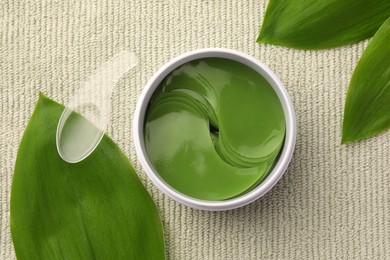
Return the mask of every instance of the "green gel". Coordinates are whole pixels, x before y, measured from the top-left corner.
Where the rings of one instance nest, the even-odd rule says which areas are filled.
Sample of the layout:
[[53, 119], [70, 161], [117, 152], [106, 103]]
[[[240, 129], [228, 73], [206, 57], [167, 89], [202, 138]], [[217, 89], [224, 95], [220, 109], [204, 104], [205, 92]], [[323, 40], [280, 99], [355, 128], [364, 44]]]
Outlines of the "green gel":
[[220, 58], [206, 58], [189, 62], [175, 70], [167, 76], [156, 90], [148, 107], [144, 129], [145, 133], [145, 143], [148, 156], [153, 166], [164, 181], [179, 192], [197, 199], [217, 201], [232, 198], [249, 191], [264, 180], [273, 167], [283, 144], [285, 133], [285, 121], [283, 109], [277, 95], [270, 84], [254, 70], [238, 62]]

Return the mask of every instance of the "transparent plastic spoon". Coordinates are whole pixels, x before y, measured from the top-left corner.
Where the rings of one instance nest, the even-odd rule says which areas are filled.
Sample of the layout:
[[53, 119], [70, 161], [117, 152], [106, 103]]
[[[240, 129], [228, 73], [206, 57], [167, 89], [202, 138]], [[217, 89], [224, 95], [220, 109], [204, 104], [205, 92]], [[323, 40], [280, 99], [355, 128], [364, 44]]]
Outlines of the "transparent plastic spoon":
[[90, 155], [98, 145], [104, 135], [108, 122], [110, 114], [110, 103], [112, 91], [118, 80], [127, 72], [138, 64], [138, 58], [136, 54], [129, 50], [125, 50], [118, 53], [109, 59], [94, 71], [74, 94], [70, 99], [69, 103], [64, 110], [59, 120], [56, 135], [56, 142], [57, 150], [62, 159], [70, 163], [76, 163], [81, 161]]

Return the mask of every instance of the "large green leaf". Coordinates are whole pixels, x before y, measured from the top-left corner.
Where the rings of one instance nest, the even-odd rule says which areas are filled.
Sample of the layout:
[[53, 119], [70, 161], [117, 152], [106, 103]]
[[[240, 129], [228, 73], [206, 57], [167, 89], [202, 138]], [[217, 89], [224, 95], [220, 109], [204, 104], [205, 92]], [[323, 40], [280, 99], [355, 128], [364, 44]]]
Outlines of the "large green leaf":
[[25, 132], [18, 153], [13, 180], [11, 198], [11, 228], [13, 241], [18, 259], [131, 259], [165, 259], [162, 225], [156, 207], [126, 157], [109, 137], [105, 136], [96, 150], [85, 160], [76, 164], [69, 164], [62, 160], [57, 153], [55, 139], [57, 123], [64, 107], [41, 95], [37, 105]]
[[364, 52], [353, 74], [349, 87], [346, 99], [344, 115], [342, 139], [343, 143], [355, 141], [371, 136], [390, 128], [390, 17], [381, 27], [375, 35]]
[[319, 49], [330, 48], [353, 43], [373, 36], [382, 23], [390, 16], [390, 0], [279, 0], [270, 0], [267, 9], [261, 30], [257, 42], [267, 43], [300, 49]]

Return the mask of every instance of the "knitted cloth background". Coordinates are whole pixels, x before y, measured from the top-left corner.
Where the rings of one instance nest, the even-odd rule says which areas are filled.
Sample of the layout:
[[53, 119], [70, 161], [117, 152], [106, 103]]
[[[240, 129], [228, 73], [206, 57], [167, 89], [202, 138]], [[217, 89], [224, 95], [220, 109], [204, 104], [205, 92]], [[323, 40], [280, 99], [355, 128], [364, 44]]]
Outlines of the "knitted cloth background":
[[[9, 206], [12, 177], [17, 151], [23, 132], [32, 113], [40, 91], [59, 102], [64, 103], [85, 78], [100, 64], [114, 54], [124, 49], [131, 49], [140, 56], [140, 64], [121, 80], [113, 93], [112, 116], [108, 132], [129, 157], [140, 177], [156, 203], [164, 224], [167, 255], [169, 259], [390, 259], [390, 131], [356, 144], [340, 145], [343, 108], [347, 87], [354, 68], [369, 40], [346, 47], [320, 51], [302, 51], [255, 43], [265, 11], [267, 0], [192, 0], [188, 1], [168, 0], [66, 0], [2, 0], [0, 5], [0, 259], [13, 259], [15, 255], [10, 233]], [[136, 158], [131, 135], [132, 119], [136, 101], [147, 81], [156, 70], [172, 58], [187, 51], [205, 47], [222, 47], [236, 49], [254, 56], [264, 62], [281, 78], [295, 105], [298, 127], [298, 136], [296, 150], [288, 171], [277, 185], [262, 198], [244, 208], [223, 212], [204, 212], [185, 207], [162, 194], [147, 178]]]

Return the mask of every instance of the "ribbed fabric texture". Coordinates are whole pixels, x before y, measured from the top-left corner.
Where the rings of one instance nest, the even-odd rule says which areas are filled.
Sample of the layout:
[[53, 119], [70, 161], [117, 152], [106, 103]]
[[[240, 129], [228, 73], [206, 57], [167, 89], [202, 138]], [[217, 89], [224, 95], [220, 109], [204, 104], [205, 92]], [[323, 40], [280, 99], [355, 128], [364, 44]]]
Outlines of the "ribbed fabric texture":
[[[156, 203], [163, 221], [168, 259], [390, 259], [390, 132], [355, 144], [341, 145], [341, 129], [343, 108], [347, 87], [354, 68], [368, 41], [346, 47], [321, 51], [300, 51], [268, 45], [260, 45], [255, 42], [264, 15], [267, 2], [262, 0], [193, 0], [189, 1], [163, 0], [83, 0], [28, 0], [24, 1], [4, 0], [0, 4], [0, 241], [0, 259], [11, 259], [15, 257], [10, 231], [10, 193], [15, 160], [22, 135], [36, 103], [39, 91], [60, 102], [67, 102], [69, 97], [85, 78], [101, 63], [120, 50], [131, 49], [140, 56], [140, 64], [120, 81], [113, 94], [111, 121], [107, 132], [127, 154], [140, 177]], [[296, 109], [298, 128], [298, 136], [296, 150], [289, 169], [281, 180], [266, 196], [243, 208], [225, 212], [203, 212], [180, 205], [161, 193], [148, 179], [137, 161], [131, 136], [132, 120], [136, 101], [147, 81], [156, 70], [172, 58], [187, 51], [205, 47], [224, 47], [243, 51], [263, 61], [281, 78], [291, 96]]]

